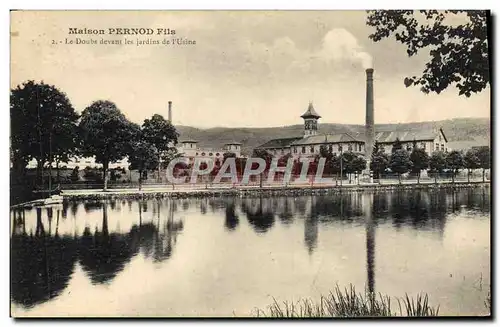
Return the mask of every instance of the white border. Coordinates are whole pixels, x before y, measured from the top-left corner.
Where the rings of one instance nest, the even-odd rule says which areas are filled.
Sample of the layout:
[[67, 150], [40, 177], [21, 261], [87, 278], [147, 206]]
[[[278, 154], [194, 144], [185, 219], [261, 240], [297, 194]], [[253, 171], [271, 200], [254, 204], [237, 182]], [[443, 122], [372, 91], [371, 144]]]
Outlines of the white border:
[[[2, 48], [0, 52], [3, 88], [2, 97], [2, 110], [0, 110], [0, 130], [2, 134], [0, 138], [0, 162], [3, 168], [0, 168], [1, 185], [4, 189], [4, 195], [1, 199], [1, 208], [5, 215], [3, 221], [3, 231], [5, 235], [1, 243], [2, 247], [2, 262], [1, 266], [2, 288], [0, 292], [2, 300], [0, 306], [2, 314], [0, 320], [1, 326], [13, 325], [14, 321], [9, 318], [10, 299], [9, 292], [9, 244], [10, 240], [7, 234], [9, 221], [6, 216], [9, 206], [8, 192], [9, 188], [9, 157], [8, 153], [9, 121], [9, 108], [8, 110], [10, 83], [10, 71], [9, 56], [10, 52], [9, 37], [9, 28], [10, 24], [9, 9], [66, 10], [82, 9], [119, 10], [153, 10], [168, 9], [172, 10], [189, 9], [211, 9], [262, 10], [266, 9], [271, 10], [277, 9], [286, 10], [341, 10], [356, 9], [360, 10], [373, 9], [413, 9], [418, 8], [447, 9], [491, 9], [494, 13], [498, 14], [499, 1], [492, 1], [478, 0], [465, 2], [459, 1], [448, 1], [422, 0], [417, 2], [385, 1], [352, 1], [340, 2], [311, 0], [305, 1], [276, 0], [228, 1], [213, 0], [209, 2], [198, 0], [170, 1], [159, 1], [143, 0], [134, 2], [93, 0], [79, 1], [66, 1], [46, 0], [42, 2], [33, 0], [23, 1], [3, 0], [0, 5], [1, 9], [0, 13], [1, 39]], [[497, 30], [498, 22], [496, 18], [494, 38], [497, 60], [499, 35]], [[79, 321], [84, 324], [105, 325], [106, 321]], [[427, 326], [438, 325], [438, 321], [420, 321]], [[498, 78], [491, 93], [498, 94]], [[498, 313], [498, 298], [495, 296], [495, 312]], [[499, 222], [497, 220], [495, 227], [496, 236], [500, 235], [498, 231]], [[495, 200], [491, 203], [499, 203], [498, 195], [495, 189]], [[496, 159], [495, 172], [500, 164]], [[369, 321], [361, 321], [359, 325], [369, 323]], [[495, 173], [495, 186], [497, 183], [497, 173]], [[135, 321], [131, 324], [141, 324], [142, 322]], [[495, 139], [497, 139], [497, 128], [495, 128]], [[61, 322], [63, 326], [72, 322]], [[494, 153], [499, 149], [496, 143]], [[497, 72], [497, 66], [495, 66], [493, 74]], [[240, 320], [239, 323], [249, 323]], [[219, 324], [218, 320], [212, 323]], [[497, 115], [492, 114], [492, 119]], [[494, 295], [498, 294], [495, 289]], [[496, 286], [499, 281], [495, 281]], [[194, 322], [184, 322], [190, 324]]]

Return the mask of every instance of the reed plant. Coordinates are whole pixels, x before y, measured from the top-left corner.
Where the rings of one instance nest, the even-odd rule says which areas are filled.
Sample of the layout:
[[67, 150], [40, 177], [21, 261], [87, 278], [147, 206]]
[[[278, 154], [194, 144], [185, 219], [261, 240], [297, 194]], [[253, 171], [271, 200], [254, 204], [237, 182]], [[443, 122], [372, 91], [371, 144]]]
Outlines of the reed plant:
[[338, 285], [328, 295], [320, 297], [319, 301], [314, 301], [311, 299], [302, 299], [296, 302], [288, 301], [279, 302], [273, 298], [273, 303], [265, 309], [256, 309], [254, 315], [258, 317], [285, 318], [310, 318], [339, 317], [381, 317], [404, 316], [412, 317], [437, 316], [439, 311], [439, 307], [435, 308], [429, 305], [427, 294], [420, 294], [415, 298], [411, 298], [407, 295], [401, 299], [397, 299], [399, 312], [393, 310], [391, 306], [391, 298], [385, 295], [366, 292], [364, 294], [356, 292], [355, 287], [351, 284], [342, 291]]

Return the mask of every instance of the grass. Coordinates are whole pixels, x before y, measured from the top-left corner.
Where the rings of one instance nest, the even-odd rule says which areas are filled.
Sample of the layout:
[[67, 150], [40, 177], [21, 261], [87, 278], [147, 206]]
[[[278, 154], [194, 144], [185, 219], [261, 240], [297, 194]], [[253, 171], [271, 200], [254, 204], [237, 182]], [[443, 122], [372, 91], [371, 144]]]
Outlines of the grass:
[[260, 309], [255, 310], [254, 315], [258, 317], [287, 318], [309, 318], [332, 317], [380, 317], [403, 316], [412, 317], [437, 316], [439, 311], [439, 307], [434, 308], [429, 305], [427, 294], [423, 295], [419, 294], [416, 298], [411, 298], [407, 295], [401, 299], [397, 299], [399, 314], [391, 308], [391, 298], [384, 295], [365, 292], [365, 294], [357, 293], [354, 286], [352, 284], [342, 291], [338, 285], [326, 296], [321, 296], [319, 302], [308, 299], [303, 299], [296, 302], [292, 302], [284, 301], [280, 303], [273, 298], [273, 303], [264, 310]]

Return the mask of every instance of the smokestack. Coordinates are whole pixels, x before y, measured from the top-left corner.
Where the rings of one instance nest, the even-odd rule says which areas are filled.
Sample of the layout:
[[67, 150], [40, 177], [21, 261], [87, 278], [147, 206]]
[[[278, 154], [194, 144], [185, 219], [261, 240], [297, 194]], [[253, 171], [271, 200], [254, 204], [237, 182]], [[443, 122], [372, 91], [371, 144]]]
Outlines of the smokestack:
[[168, 120], [171, 124], [172, 122], [172, 101], [168, 101]]
[[374, 145], [374, 140], [375, 136], [374, 129], [374, 111], [373, 88], [373, 68], [368, 68], [370, 69], [366, 69], [366, 110], [365, 133], [365, 140], [366, 138], [365, 148], [366, 158], [369, 164]]

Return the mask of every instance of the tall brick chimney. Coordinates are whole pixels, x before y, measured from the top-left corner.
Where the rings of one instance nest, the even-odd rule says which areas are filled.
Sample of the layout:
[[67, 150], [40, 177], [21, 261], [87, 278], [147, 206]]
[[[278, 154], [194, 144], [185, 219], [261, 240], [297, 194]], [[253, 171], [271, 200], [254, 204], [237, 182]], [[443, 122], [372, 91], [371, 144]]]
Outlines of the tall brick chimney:
[[[373, 87], [373, 68], [368, 68], [370, 69], [366, 69], [366, 110], [365, 133], [365, 156], [368, 164], [369, 164], [374, 145], [374, 140], [375, 136], [374, 129], [374, 110]], [[369, 165], [367, 168], [369, 169]]]
[[171, 124], [172, 122], [172, 101], [168, 101], [168, 120]]

